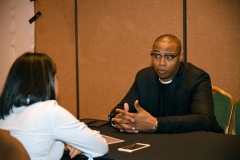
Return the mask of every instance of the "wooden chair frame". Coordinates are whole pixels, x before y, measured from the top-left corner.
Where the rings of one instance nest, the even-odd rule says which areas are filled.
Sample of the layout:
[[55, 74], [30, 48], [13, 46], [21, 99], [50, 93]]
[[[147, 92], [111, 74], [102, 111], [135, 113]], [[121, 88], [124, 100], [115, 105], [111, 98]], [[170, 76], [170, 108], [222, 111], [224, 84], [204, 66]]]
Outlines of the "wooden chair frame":
[[225, 134], [232, 134], [232, 118], [233, 112], [234, 100], [232, 96], [228, 93], [221, 89], [215, 86], [212, 86], [212, 93], [216, 93], [216, 92], [220, 93], [229, 98], [230, 102], [230, 112], [228, 116], [228, 120], [226, 126], [226, 128], [224, 128], [225, 132]]
[[240, 100], [238, 101], [234, 104], [233, 109], [232, 120], [231, 118], [232, 122], [232, 128], [231, 133], [232, 135], [236, 135], [236, 126], [235, 122], [236, 112], [236, 107], [240, 104]]
[[30, 157], [28, 153], [22, 144], [19, 140], [12, 136], [11, 135], [9, 131], [7, 130], [0, 129], [0, 137], [1, 141], [0, 150], [0, 159], [3, 160], [30, 160]]

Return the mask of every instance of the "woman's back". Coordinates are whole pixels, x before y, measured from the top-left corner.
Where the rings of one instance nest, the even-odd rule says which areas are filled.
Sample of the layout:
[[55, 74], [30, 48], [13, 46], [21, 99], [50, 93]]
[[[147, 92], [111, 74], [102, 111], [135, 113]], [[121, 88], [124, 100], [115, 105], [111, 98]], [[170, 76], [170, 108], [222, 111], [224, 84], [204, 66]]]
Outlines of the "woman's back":
[[90, 129], [83, 123], [78, 121], [75, 117], [66, 110], [57, 104], [56, 100], [47, 100], [49, 101], [35, 103], [29, 106], [13, 107], [13, 113], [6, 117], [4, 120], [0, 119], [0, 128], [2, 128], [10, 131], [11, 135], [17, 138], [24, 146], [28, 152], [31, 158], [35, 160], [42, 159], [60, 159], [63, 153], [64, 147], [64, 143], [66, 143], [81, 151], [89, 157], [95, 157], [104, 155], [108, 151], [108, 147], [105, 141], [98, 132]]

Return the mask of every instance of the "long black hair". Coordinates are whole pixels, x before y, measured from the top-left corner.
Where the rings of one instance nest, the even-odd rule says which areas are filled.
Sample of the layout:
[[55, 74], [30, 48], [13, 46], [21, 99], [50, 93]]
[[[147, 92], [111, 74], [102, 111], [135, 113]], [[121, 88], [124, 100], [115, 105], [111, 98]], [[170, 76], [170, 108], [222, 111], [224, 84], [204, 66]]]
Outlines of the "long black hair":
[[28, 106], [34, 103], [41, 101], [52, 100], [56, 99], [55, 91], [54, 86], [54, 77], [56, 73], [56, 65], [50, 57], [45, 54], [41, 53], [33, 53], [27, 52], [17, 58], [11, 67], [9, 72], [4, 86], [2, 92], [0, 99], [0, 119], [3, 119], [11, 113], [13, 106], [18, 107], [24, 106]]

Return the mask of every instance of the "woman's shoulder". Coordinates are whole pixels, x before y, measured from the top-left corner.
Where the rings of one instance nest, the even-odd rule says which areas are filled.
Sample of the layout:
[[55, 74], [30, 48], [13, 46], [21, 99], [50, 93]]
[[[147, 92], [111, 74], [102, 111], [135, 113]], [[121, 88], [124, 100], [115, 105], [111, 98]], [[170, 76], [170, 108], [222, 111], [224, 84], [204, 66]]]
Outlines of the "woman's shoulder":
[[58, 102], [55, 100], [49, 100], [40, 102], [39, 101], [40, 105], [45, 106], [53, 106], [53, 107], [58, 105]]
[[54, 107], [59, 104], [57, 102], [56, 100], [48, 100], [46, 101], [40, 101], [33, 104], [29, 106], [26, 107], [40, 108]]
[[[46, 101], [40, 101], [33, 104], [29, 106], [23, 106], [25, 111], [34, 112], [48, 112], [60, 107], [57, 102], [56, 100], [48, 100]], [[15, 111], [18, 110], [16, 107], [15, 110]], [[20, 110], [20, 108], [21, 108], [23, 107], [21, 107], [18, 109]], [[21, 109], [22, 111], [23, 109]]]
[[65, 114], [63, 115], [68, 114], [71, 113], [66, 109], [59, 105], [57, 101], [55, 100], [48, 100], [46, 101], [45, 101], [40, 104], [41, 106], [41, 108], [48, 110], [50, 110], [52, 114]]

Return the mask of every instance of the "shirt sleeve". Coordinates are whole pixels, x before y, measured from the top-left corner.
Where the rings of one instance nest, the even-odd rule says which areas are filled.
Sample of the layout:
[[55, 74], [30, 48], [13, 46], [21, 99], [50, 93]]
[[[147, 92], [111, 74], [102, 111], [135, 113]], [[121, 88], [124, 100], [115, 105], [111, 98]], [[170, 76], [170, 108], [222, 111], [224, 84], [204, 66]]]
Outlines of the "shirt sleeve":
[[102, 138], [102, 137], [98, 131], [92, 130], [86, 126], [86, 124], [76, 119], [72, 114], [62, 107], [57, 104], [57, 102], [54, 102], [54, 106], [52, 109], [52, 114], [51, 118], [52, 128], [54, 135], [56, 139], [68, 144], [79, 150], [85, 154], [90, 156], [93, 157], [98, 157], [103, 155], [107, 153], [108, 151], [108, 146], [104, 138]]

